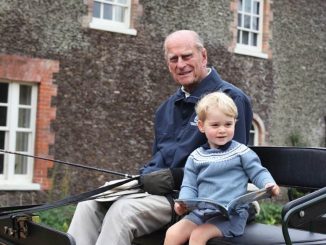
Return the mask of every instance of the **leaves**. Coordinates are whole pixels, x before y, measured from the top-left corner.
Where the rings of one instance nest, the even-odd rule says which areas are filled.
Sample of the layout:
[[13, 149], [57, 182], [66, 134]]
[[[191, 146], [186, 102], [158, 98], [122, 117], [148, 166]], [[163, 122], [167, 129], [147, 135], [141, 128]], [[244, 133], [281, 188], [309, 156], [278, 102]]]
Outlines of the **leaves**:
[[70, 206], [66, 206], [58, 208], [48, 210], [37, 213], [39, 216], [40, 223], [44, 224], [53, 228], [60, 231], [66, 232], [68, 229], [73, 215], [75, 210], [75, 205], [68, 205]]
[[269, 224], [273, 225], [277, 224], [281, 224], [281, 215], [282, 205], [274, 203], [263, 202], [259, 205], [261, 209], [259, 214], [256, 218], [256, 222], [265, 224]]

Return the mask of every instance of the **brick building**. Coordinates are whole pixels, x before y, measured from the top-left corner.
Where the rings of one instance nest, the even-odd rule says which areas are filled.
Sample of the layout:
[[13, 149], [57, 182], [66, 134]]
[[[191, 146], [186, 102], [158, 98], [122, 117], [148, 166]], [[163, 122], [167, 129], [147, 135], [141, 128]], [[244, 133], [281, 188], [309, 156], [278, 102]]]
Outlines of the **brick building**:
[[[210, 64], [216, 68], [224, 79], [243, 89], [252, 99], [254, 114], [251, 145], [290, 145], [325, 146], [326, 86], [325, 80], [326, 2], [322, 0], [309, 1], [301, 0], [220, 0], [216, 1], [202, 0], [185, 1], [113, 0], [61, 0], [55, 1], [41, 0], [17, 1], [19, 0], [0, 2], [0, 148], [125, 172], [133, 173], [150, 158], [152, 138], [153, 116], [156, 107], [177, 88], [169, 75], [162, 52], [162, 45], [166, 34], [178, 29], [194, 29], [204, 38]], [[52, 190], [48, 193], [64, 196], [94, 187], [113, 177], [104, 174], [61, 166], [46, 161], [0, 154], [0, 205], [13, 205], [19, 196], [18, 202], [31, 202], [43, 198], [44, 190]]]

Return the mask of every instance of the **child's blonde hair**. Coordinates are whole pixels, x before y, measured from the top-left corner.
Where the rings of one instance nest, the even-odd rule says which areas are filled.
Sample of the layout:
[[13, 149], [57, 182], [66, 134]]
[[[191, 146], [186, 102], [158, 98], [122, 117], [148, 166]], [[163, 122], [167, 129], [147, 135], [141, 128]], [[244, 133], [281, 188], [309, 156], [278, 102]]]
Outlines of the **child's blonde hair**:
[[238, 115], [238, 111], [236, 106], [233, 100], [226, 94], [222, 92], [213, 92], [206, 95], [200, 99], [195, 108], [195, 110], [198, 116], [198, 120], [205, 121], [207, 113], [208, 110], [212, 108], [217, 108], [221, 110], [225, 115], [232, 117], [236, 119]]

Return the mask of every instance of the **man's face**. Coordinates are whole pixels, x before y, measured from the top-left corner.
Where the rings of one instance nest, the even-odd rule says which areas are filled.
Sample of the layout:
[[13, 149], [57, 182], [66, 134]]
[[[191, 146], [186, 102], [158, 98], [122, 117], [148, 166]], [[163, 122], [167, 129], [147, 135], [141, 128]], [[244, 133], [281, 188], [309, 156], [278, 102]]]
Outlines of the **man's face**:
[[206, 67], [207, 63], [207, 56], [205, 48], [199, 49], [195, 46], [195, 42], [192, 40], [186, 39], [186, 37], [180, 36], [179, 37], [175, 37], [167, 42], [166, 47], [167, 65], [168, 63], [169, 70], [175, 81], [184, 87], [186, 91], [191, 92], [203, 78], [207, 75], [207, 71]]

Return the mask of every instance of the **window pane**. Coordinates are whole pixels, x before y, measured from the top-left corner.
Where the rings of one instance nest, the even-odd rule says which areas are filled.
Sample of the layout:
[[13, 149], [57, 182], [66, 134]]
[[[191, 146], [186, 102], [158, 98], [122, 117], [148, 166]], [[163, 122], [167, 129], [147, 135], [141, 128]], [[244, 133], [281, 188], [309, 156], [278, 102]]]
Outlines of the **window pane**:
[[7, 125], [6, 121], [7, 123], [7, 107], [0, 106], [0, 126], [5, 126]]
[[4, 168], [4, 154], [0, 154], [0, 174], [3, 174]]
[[249, 140], [248, 145], [254, 145], [255, 133], [255, 129], [252, 123], [250, 130]]
[[250, 29], [250, 23], [251, 17], [248, 15], [244, 15], [244, 27]]
[[237, 32], [237, 43], [241, 43], [241, 32], [239, 29]]
[[24, 85], [20, 85], [20, 89], [19, 102], [20, 105], [31, 105], [31, 97], [32, 87], [30, 86]]
[[29, 109], [21, 108], [19, 109], [18, 122], [18, 127], [23, 128], [30, 128], [30, 124], [31, 110]]
[[101, 12], [101, 3], [97, 2], [94, 2], [93, 9], [93, 17], [98, 18], [102, 17], [101, 16], [100, 14]]
[[124, 22], [124, 12], [125, 8], [120, 6], [116, 6], [115, 9], [115, 15], [116, 13], [115, 17], [115, 21]]
[[[5, 145], [5, 133], [4, 131], [0, 131], [0, 149], [4, 149]], [[4, 168], [4, 154], [1, 154], [0, 152], [0, 174], [3, 174]]]
[[249, 43], [249, 32], [245, 31], [243, 31], [242, 34], [242, 44], [244, 44], [248, 45]]
[[5, 143], [5, 132], [4, 131], [0, 131], [0, 149], [4, 149]]
[[242, 15], [240, 14], [238, 14], [238, 27], [242, 27]]
[[252, 20], [252, 28], [253, 30], [257, 30], [258, 32], [259, 28], [259, 18], [257, 17], [253, 17]]
[[253, 146], [254, 144], [254, 140], [255, 134], [251, 132], [249, 136], [249, 139], [248, 146]]
[[260, 7], [260, 3], [255, 1], [254, 0], [253, 7], [253, 13], [259, 15]]
[[238, 0], [238, 11], [242, 11], [242, 0]]
[[248, 13], [251, 13], [251, 0], [245, 0], [244, 3], [244, 11]]
[[104, 9], [103, 18], [106, 19], [113, 20], [112, 5], [110, 4], [104, 4]]
[[27, 172], [27, 159], [28, 161], [27, 157], [16, 155], [15, 158], [15, 174], [26, 174]]
[[6, 83], [0, 83], [0, 103], [7, 103], [8, 101], [8, 84]]
[[258, 37], [257, 33], [251, 33], [251, 45], [253, 46], [257, 46], [257, 39]]
[[127, 4], [127, 0], [118, 0], [117, 2], [121, 4]]
[[24, 151], [24, 152], [28, 151], [28, 139], [29, 133], [23, 132], [17, 132], [16, 137], [16, 151]]

